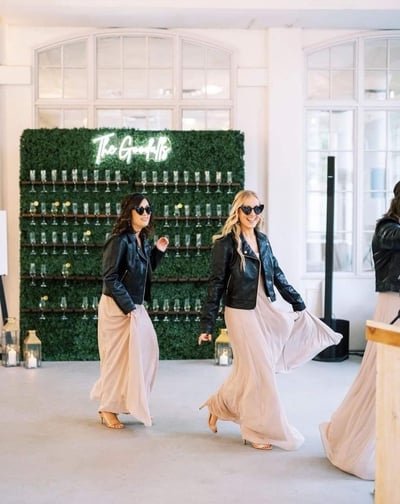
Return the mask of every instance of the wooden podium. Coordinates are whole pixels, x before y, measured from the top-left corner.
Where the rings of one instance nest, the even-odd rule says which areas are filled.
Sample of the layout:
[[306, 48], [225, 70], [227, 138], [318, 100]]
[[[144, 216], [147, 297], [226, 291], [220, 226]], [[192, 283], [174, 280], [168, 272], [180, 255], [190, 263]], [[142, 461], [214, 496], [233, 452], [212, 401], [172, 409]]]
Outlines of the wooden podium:
[[398, 481], [400, 470], [400, 327], [383, 323], [367, 320], [366, 325], [366, 339], [377, 343], [376, 409], [376, 468], [375, 491], [375, 504], [400, 504], [400, 485]]

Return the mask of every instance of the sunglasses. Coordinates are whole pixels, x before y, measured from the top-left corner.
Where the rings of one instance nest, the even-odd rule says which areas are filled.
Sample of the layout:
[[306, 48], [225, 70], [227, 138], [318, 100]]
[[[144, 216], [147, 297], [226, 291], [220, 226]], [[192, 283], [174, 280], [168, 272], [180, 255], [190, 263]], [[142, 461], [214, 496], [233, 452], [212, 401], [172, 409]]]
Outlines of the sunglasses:
[[264, 205], [262, 204], [252, 207], [243, 205], [239, 207], [245, 215], [250, 215], [252, 211], [253, 210], [256, 215], [260, 215], [262, 212], [264, 208]]
[[137, 207], [139, 206], [133, 208], [139, 215], [143, 215], [145, 211], [149, 216], [152, 212], [152, 210], [151, 206], [141, 207], [143, 206]]

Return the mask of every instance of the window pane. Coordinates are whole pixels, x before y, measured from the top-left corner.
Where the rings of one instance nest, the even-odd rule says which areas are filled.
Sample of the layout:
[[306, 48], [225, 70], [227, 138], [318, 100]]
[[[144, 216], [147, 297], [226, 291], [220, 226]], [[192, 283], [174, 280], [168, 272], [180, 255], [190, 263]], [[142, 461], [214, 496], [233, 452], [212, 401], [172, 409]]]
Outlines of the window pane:
[[207, 49], [207, 68], [213, 68], [230, 69], [230, 56], [227, 52], [216, 49]]
[[362, 249], [363, 253], [362, 262], [362, 270], [366, 272], [370, 271], [374, 271], [374, 266], [372, 256], [371, 244], [372, 240], [373, 232], [364, 231], [362, 238]]
[[123, 37], [123, 64], [125, 68], [144, 68], [147, 66], [146, 51], [146, 41], [145, 37]]
[[116, 72], [115, 70], [98, 70], [97, 75], [97, 92], [98, 98], [106, 98], [110, 99], [114, 98], [122, 98], [122, 94], [120, 72]]
[[386, 68], [387, 60], [387, 51], [386, 39], [366, 39], [364, 48], [365, 54], [365, 68]]
[[[320, 192], [308, 192], [307, 197], [307, 231], [312, 232], [325, 232], [326, 226], [326, 193]], [[325, 181], [325, 190], [326, 188], [326, 180]], [[326, 178], [326, 174], [324, 178]]]
[[400, 111], [392, 111], [388, 113], [389, 145], [389, 150], [396, 150], [400, 151]]
[[129, 98], [147, 98], [147, 88], [146, 69], [136, 69], [134, 70], [124, 70], [124, 97]]
[[230, 114], [228, 110], [213, 110], [211, 111], [207, 111], [207, 130], [228, 130], [230, 126]]
[[38, 109], [38, 128], [62, 128], [62, 114], [61, 110]]
[[307, 233], [306, 243], [307, 271], [310, 272], [320, 272], [324, 271], [325, 253], [325, 234], [321, 233]]
[[386, 152], [366, 152], [364, 155], [364, 190], [372, 193], [375, 197], [379, 197], [385, 189], [386, 185], [386, 179], [387, 175], [386, 168]]
[[121, 65], [120, 38], [118, 37], [109, 37], [105, 38], [97, 38], [97, 66], [100, 68], [119, 68]]
[[97, 110], [97, 128], [105, 127], [114, 128], [118, 128], [122, 127], [121, 112], [120, 110], [109, 110]]
[[149, 98], [153, 98], [160, 99], [170, 98], [173, 94], [173, 79], [172, 70], [149, 70]]
[[38, 91], [38, 97], [50, 99], [51, 98], [62, 98], [62, 87], [61, 68], [55, 68], [51, 69], [49, 68], [47, 69], [43, 69], [39, 72]]
[[385, 100], [386, 98], [387, 83], [386, 78], [386, 71], [365, 71], [365, 78], [364, 93], [366, 99], [375, 100]]
[[202, 130], [206, 129], [206, 116], [205, 111], [184, 110], [182, 113], [182, 130]]
[[389, 98], [392, 99], [398, 100], [400, 97], [400, 71], [392, 71], [390, 72], [389, 83]]
[[63, 63], [64, 67], [80, 67], [86, 68], [87, 64], [87, 40], [82, 40], [74, 43], [64, 45], [63, 56]]
[[354, 99], [354, 72], [347, 70], [342, 70], [338, 71], [332, 71], [332, 99]]
[[309, 68], [311, 68], [328, 69], [330, 64], [330, 53], [329, 49], [325, 49], [323, 50], [317, 51], [311, 54], [307, 57], [307, 63]]
[[307, 156], [306, 185], [307, 191], [326, 191], [327, 184], [326, 179], [326, 173], [325, 169], [326, 165], [326, 153], [315, 153], [309, 152]]
[[308, 72], [307, 87], [308, 91], [307, 95], [308, 99], [320, 100], [329, 98], [329, 72], [320, 70], [310, 70]]
[[172, 114], [171, 110], [122, 110], [123, 122], [123, 127], [140, 129], [155, 130], [170, 129], [172, 125]]
[[351, 272], [353, 268], [352, 259], [352, 233], [335, 233], [334, 242], [334, 262], [333, 267], [335, 272]]
[[388, 154], [388, 171], [389, 175], [388, 186], [391, 192], [394, 186], [400, 179], [400, 152], [392, 152]]
[[183, 70], [182, 75], [183, 84], [182, 87], [182, 98], [186, 99], [199, 98], [204, 98], [205, 94], [205, 76], [204, 71], [200, 70]]
[[189, 43], [184, 41], [182, 44], [182, 64], [183, 68], [204, 68], [206, 60], [206, 49], [200, 45], [196, 44]]
[[393, 40], [389, 40], [389, 68], [394, 69], [400, 69], [400, 39], [391, 39]]
[[62, 46], [46, 50], [39, 53], [38, 59], [39, 67], [43, 67], [52, 66], [61, 67], [61, 47]]
[[353, 120], [353, 111], [332, 111], [331, 118], [331, 133], [330, 137], [329, 150], [353, 150], [353, 133], [354, 129]]
[[87, 110], [64, 110], [64, 121], [63, 128], [78, 128], [87, 127], [88, 123], [87, 116]]
[[151, 37], [149, 40], [149, 66], [159, 68], [173, 68], [173, 43], [172, 39], [159, 38], [155, 37]]
[[308, 111], [306, 116], [307, 124], [307, 129], [306, 133], [307, 137], [307, 150], [327, 150], [329, 147], [329, 112], [319, 111]]
[[337, 46], [333, 47], [331, 51], [331, 66], [334, 68], [348, 68], [354, 66], [354, 43], [349, 44], [344, 44]]
[[229, 86], [230, 84], [229, 71], [223, 70], [207, 70], [207, 79], [206, 94], [208, 98], [229, 99], [230, 95], [230, 90]]
[[386, 113], [383, 111], [369, 111], [365, 113], [364, 132], [364, 136], [365, 150], [382, 150], [386, 149]]
[[354, 174], [353, 163], [353, 152], [332, 152], [332, 154], [335, 158], [335, 191], [353, 191], [353, 178]]
[[64, 72], [64, 98], [69, 99], [79, 98], [86, 99], [87, 97], [87, 73], [86, 69], [65, 69]]

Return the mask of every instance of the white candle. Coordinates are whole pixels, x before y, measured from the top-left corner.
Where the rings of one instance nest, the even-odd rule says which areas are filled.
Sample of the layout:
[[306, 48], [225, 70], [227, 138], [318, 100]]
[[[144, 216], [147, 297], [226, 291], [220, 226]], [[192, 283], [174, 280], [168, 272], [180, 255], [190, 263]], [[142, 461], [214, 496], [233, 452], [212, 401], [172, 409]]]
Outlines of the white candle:
[[220, 365], [228, 365], [228, 355], [225, 349], [224, 352], [220, 355], [219, 362]]
[[31, 352], [30, 355], [28, 359], [28, 368], [36, 368], [37, 366], [37, 359]]
[[8, 357], [7, 364], [10, 366], [16, 366], [17, 362], [17, 356], [16, 352], [12, 347], [8, 352]]

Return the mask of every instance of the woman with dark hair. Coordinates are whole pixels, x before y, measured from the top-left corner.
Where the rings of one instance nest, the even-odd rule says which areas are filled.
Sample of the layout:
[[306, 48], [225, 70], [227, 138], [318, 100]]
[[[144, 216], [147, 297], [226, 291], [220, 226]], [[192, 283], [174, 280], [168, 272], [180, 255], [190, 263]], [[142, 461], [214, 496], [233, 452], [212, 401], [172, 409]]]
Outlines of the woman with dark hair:
[[[289, 423], [279, 397], [275, 374], [279, 372], [286, 372], [306, 362], [327, 347], [338, 343], [342, 337], [308, 312], [300, 295], [288, 282], [273, 253], [268, 237], [261, 232], [263, 205], [254, 191], [242, 190], [235, 196], [230, 213], [220, 233], [213, 237], [212, 262], [207, 297], [203, 307], [201, 319], [201, 333], [197, 340], [199, 344], [210, 341], [221, 300], [225, 304], [224, 317], [234, 355], [232, 371], [220, 388], [205, 403], [209, 410], [208, 424], [211, 431], [217, 433], [217, 420], [229, 420], [239, 424], [242, 438], [250, 443], [253, 448], [269, 451], [273, 445], [286, 450], [294, 450], [300, 447], [304, 439], [301, 433]], [[272, 306], [276, 298], [275, 287], [286, 302], [291, 305], [293, 311], [284, 311]]]
[[125, 428], [116, 415], [123, 413], [131, 414], [147, 426], [152, 426], [152, 421], [149, 409], [149, 396], [154, 383], [158, 366], [159, 352], [157, 338], [153, 325], [143, 303], [150, 300], [151, 274], [162, 258], [168, 246], [168, 237], [160, 237], [152, 248], [148, 240], [153, 229], [153, 211], [149, 200], [141, 194], [135, 193], [127, 196], [121, 201], [121, 213], [110, 236], [104, 245], [102, 265], [103, 275], [103, 287], [98, 309], [98, 342], [100, 358], [100, 375], [91, 392], [91, 398], [99, 401], [99, 413], [101, 420], [108, 428], [117, 429]]
[[[377, 351], [375, 342], [367, 341], [366, 347], [359, 371], [341, 404], [332, 416], [330, 421], [320, 425], [321, 435], [326, 454], [331, 463], [340, 469], [366, 480], [375, 480], [375, 440], [376, 432], [375, 428], [376, 398], [376, 357]], [[390, 324], [398, 315], [400, 308], [400, 184], [398, 181], [393, 190], [394, 196], [386, 213], [377, 221], [372, 241], [372, 250], [375, 269], [375, 289], [378, 294], [373, 320]]]

